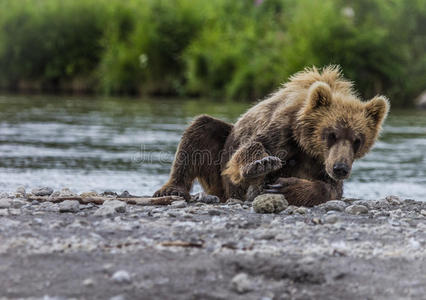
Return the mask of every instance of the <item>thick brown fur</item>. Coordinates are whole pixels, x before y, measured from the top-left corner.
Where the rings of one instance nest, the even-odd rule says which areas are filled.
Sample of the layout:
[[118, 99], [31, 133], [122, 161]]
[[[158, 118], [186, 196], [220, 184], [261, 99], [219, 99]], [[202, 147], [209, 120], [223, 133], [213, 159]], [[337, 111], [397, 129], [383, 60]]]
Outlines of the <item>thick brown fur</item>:
[[[258, 103], [241, 116], [234, 126], [207, 116], [201, 116], [185, 131], [178, 149], [169, 181], [154, 196], [161, 196], [175, 194], [181, 195], [188, 199], [193, 180], [197, 177], [206, 192], [219, 196], [223, 201], [230, 197], [242, 199], [252, 198], [259, 192], [274, 192], [284, 194], [290, 204], [310, 206], [322, 203], [332, 199], [340, 199], [343, 192], [343, 180], [349, 176], [353, 161], [365, 155], [370, 149], [377, 138], [389, 108], [388, 100], [382, 96], [378, 96], [367, 102], [361, 102], [353, 90], [352, 83], [344, 79], [338, 67], [330, 66], [320, 71], [315, 68], [307, 69], [294, 75], [284, 86], [269, 98]], [[201, 160], [190, 156], [200, 152], [204, 153], [205, 158]], [[187, 159], [179, 160], [184, 155]]]

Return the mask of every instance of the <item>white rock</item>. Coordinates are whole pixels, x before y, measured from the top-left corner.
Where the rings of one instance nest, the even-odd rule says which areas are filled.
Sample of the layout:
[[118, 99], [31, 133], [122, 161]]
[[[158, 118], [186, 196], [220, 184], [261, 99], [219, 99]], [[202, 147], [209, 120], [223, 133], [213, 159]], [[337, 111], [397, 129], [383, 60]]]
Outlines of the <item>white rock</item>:
[[96, 210], [94, 214], [94, 216], [110, 216], [116, 213], [114, 207], [108, 206], [102, 206]]
[[253, 290], [253, 286], [252, 283], [248, 277], [246, 273], [239, 273], [232, 278], [231, 285], [235, 292], [236, 291], [238, 293], [243, 294]]
[[93, 286], [94, 284], [94, 280], [92, 278], [88, 278], [84, 280], [83, 283], [84, 286]]
[[308, 210], [306, 207], [299, 207], [294, 211], [297, 213], [302, 214], [306, 214]]
[[180, 200], [172, 202], [171, 207], [174, 208], [183, 208], [187, 206], [187, 204], [185, 200]]
[[109, 200], [104, 202], [102, 206], [93, 214], [96, 216], [109, 216], [113, 215], [118, 212], [118, 213], [122, 213], [126, 212], [126, 203], [122, 201], [116, 200]]
[[345, 210], [346, 213], [355, 215], [364, 214], [368, 213], [368, 208], [366, 206], [360, 205], [349, 205]]
[[245, 273], [240, 273], [233, 277], [233, 278], [231, 282], [231, 285], [234, 290], [239, 293], [242, 294], [253, 290], [254, 286], [253, 288], [252, 282], [249, 279], [247, 274]]
[[119, 270], [113, 274], [112, 279], [114, 282], [121, 283], [130, 283], [131, 281], [131, 277], [129, 273], [127, 271], [123, 270]]
[[344, 201], [338, 200], [331, 200], [321, 205], [326, 211], [344, 211], [347, 205]]
[[331, 214], [324, 217], [324, 223], [331, 224], [333, 224], [340, 220], [339, 219], [338, 216], [334, 214]]

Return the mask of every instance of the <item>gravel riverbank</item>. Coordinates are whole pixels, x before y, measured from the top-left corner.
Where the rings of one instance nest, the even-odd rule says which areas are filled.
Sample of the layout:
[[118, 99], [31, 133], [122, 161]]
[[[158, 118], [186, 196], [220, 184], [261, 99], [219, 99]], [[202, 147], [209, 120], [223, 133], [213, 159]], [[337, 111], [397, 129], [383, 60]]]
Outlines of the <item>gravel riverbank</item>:
[[[426, 299], [426, 203], [392, 196], [378, 200], [345, 199], [341, 201], [331, 201], [313, 208], [283, 207], [281, 212], [274, 214], [256, 214], [250, 204], [233, 199], [224, 204], [216, 203], [216, 199], [207, 197], [194, 198], [194, 202], [176, 201], [167, 206], [144, 206], [132, 205], [113, 199], [100, 205], [82, 204], [75, 200], [67, 200], [59, 203], [30, 201], [25, 189], [19, 189], [12, 195], [1, 194], [0, 205], [0, 298], [63, 299], [334, 299]], [[53, 194], [51, 189], [38, 189], [31, 192], [40, 196]], [[55, 194], [67, 194], [69, 189]]]

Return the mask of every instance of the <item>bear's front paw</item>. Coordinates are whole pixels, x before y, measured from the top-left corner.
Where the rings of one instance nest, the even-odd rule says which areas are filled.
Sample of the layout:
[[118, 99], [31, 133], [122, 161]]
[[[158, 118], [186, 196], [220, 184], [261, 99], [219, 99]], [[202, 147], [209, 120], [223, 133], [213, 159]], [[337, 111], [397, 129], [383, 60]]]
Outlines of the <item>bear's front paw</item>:
[[258, 160], [257, 160], [245, 166], [242, 171], [242, 176], [245, 178], [254, 178], [262, 176], [279, 169], [282, 167], [282, 163], [280, 158], [273, 156], [268, 156]]
[[288, 202], [292, 205], [301, 206], [312, 206], [320, 204], [330, 200], [327, 190], [320, 183], [298, 178], [292, 177], [287, 178], [279, 178], [274, 184], [270, 184], [266, 186], [267, 188], [263, 190], [263, 193], [276, 193], [283, 194]]
[[183, 198], [188, 201], [190, 200], [190, 195], [188, 191], [185, 188], [177, 186], [171, 185], [166, 185], [154, 193], [153, 197], [173, 196], [179, 196]]

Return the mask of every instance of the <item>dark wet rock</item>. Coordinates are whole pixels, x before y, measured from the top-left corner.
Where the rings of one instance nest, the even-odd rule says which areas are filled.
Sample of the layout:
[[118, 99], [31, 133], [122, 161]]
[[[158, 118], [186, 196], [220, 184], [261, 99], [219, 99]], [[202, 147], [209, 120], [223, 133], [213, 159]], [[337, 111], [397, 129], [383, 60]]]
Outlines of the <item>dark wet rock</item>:
[[53, 189], [49, 187], [40, 187], [42, 188], [37, 188], [32, 190], [32, 194], [36, 196], [48, 196], [52, 194], [53, 193]]
[[278, 213], [282, 211], [288, 207], [288, 203], [284, 196], [280, 194], [264, 194], [256, 197], [253, 201], [252, 206], [254, 211], [258, 213]]
[[368, 213], [368, 208], [366, 206], [362, 205], [349, 205], [345, 210], [346, 213], [355, 215], [364, 214]]
[[136, 196], [131, 194], [126, 190], [124, 191], [120, 194], [117, 196], [120, 198], [134, 198], [138, 196]]
[[208, 214], [212, 216], [218, 216], [222, 214], [220, 210], [213, 209], [209, 209], [211, 210], [208, 210]]
[[66, 200], [64, 201], [59, 203], [59, 211], [63, 213], [68, 212], [72, 212], [74, 213], [80, 211], [80, 204], [78, 201], [74, 200]]
[[100, 195], [105, 196], [115, 196], [115, 197], [119, 195], [117, 193], [110, 190], [107, 190], [105, 191]]

